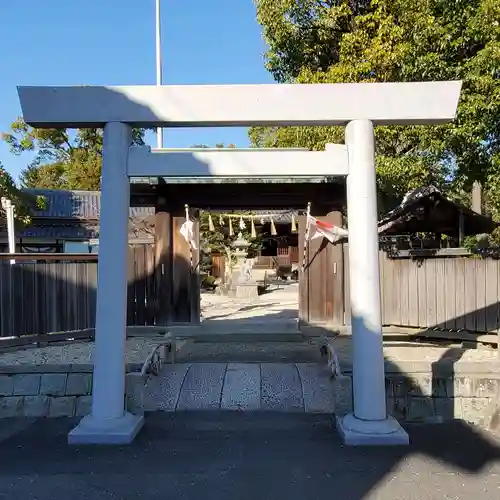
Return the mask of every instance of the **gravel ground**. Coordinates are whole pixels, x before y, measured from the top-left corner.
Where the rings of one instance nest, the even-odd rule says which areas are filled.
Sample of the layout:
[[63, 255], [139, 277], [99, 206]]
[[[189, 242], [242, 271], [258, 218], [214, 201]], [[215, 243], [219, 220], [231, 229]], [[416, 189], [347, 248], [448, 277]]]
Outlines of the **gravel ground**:
[[[49, 364], [89, 364], [93, 363], [94, 342], [75, 342], [75, 343], [53, 346], [37, 348], [33, 348], [0, 354], [0, 365], [13, 365], [34, 364], [38, 365]], [[127, 339], [126, 348], [126, 363], [143, 363], [152, 350], [154, 346], [148, 339], [142, 338], [133, 338]]]
[[265, 414], [206, 412], [165, 414], [157, 413], [147, 416], [145, 427], [131, 445], [112, 447], [68, 447], [66, 434], [75, 424], [73, 420], [51, 419], [37, 421], [0, 443], [0, 499], [43, 500], [137, 500], [169, 499], [174, 500], [320, 500], [324, 499], [353, 500], [497, 500], [500, 496], [500, 451], [496, 442], [489, 436], [480, 434], [461, 422], [408, 428], [412, 444], [408, 447], [351, 448], [342, 446], [329, 416], [298, 414]]

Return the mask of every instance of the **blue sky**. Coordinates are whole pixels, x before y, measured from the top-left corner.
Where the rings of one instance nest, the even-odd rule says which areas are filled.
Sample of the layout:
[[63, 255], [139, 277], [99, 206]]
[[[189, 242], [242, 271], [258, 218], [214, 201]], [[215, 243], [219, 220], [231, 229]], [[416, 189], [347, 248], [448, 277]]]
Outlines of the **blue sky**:
[[[0, 131], [7, 131], [11, 123], [21, 113], [16, 90], [16, 85], [122, 85], [155, 83], [155, 0], [26, 0], [20, 3], [0, 0], [0, 46], [3, 50], [0, 62]], [[265, 71], [263, 56], [265, 49], [252, 0], [162, 0], [163, 84], [184, 84], [271, 83], [273, 78]], [[210, 145], [221, 142], [244, 146], [248, 145], [246, 129], [234, 128], [212, 129], [178, 129], [164, 131], [165, 147], [187, 147], [199, 143]], [[16, 178], [30, 160], [29, 153], [17, 157], [11, 154], [5, 144], [0, 144], [0, 161]]]

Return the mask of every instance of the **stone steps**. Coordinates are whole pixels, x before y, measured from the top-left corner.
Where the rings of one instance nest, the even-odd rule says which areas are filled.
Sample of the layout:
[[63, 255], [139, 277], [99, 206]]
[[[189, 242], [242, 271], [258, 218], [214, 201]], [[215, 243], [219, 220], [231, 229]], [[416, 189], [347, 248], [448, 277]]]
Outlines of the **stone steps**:
[[302, 341], [285, 342], [281, 341], [276, 342], [269, 338], [264, 341], [258, 341], [254, 338], [249, 339], [245, 337], [228, 341], [224, 338], [216, 342], [202, 340], [187, 342], [179, 348], [176, 354], [176, 362], [239, 362], [266, 363], [270, 362], [293, 363], [325, 363], [326, 359], [321, 356], [319, 347], [315, 343]]
[[326, 366], [315, 363], [182, 363], [171, 365], [164, 365], [158, 377], [152, 376], [146, 384], [144, 395], [144, 411], [165, 411], [170, 412], [212, 410], [292, 412], [330, 414], [334, 412], [334, 383]]

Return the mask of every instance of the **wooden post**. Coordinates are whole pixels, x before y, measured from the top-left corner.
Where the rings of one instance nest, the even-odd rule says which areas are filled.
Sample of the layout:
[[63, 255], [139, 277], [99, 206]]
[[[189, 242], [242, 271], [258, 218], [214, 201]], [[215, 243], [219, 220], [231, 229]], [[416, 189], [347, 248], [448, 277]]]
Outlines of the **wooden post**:
[[[197, 249], [192, 249], [192, 264], [190, 260], [190, 250], [189, 245], [180, 233], [180, 229], [185, 220], [185, 214], [184, 207], [176, 207], [172, 213], [172, 279], [171, 286], [172, 292], [171, 301], [172, 308], [171, 323], [198, 323], [200, 319], [199, 252], [199, 223], [195, 219], [195, 237]], [[191, 212], [191, 218], [197, 218], [195, 213]]]
[[[192, 250], [192, 266], [190, 256], [190, 249], [188, 244], [180, 233], [180, 229], [185, 220], [184, 206], [168, 200], [160, 191], [157, 200], [155, 210], [155, 227], [156, 289], [156, 325], [165, 325], [175, 323], [197, 323], [200, 319], [199, 253], [199, 224], [195, 220], [195, 238], [198, 248]], [[192, 218], [196, 218], [197, 214], [192, 211]]]
[[464, 216], [462, 210], [460, 210], [459, 215], [459, 226], [458, 230], [459, 236], [459, 247], [462, 247], [464, 243]]
[[[299, 322], [306, 325], [311, 324], [334, 326], [342, 325], [344, 321], [343, 276], [343, 256], [341, 244], [333, 245], [326, 240], [318, 238], [308, 243], [307, 261], [303, 271], [299, 268]], [[320, 216], [317, 208], [316, 213], [312, 205], [312, 214], [321, 220], [332, 223], [341, 227], [342, 223], [342, 216], [340, 211], [333, 211], [324, 216]], [[303, 215], [299, 220], [299, 249], [303, 247], [305, 235], [305, 227], [306, 219]]]
[[156, 265], [155, 274], [155, 315], [156, 325], [166, 325], [171, 321], [172, 283], [172, 215], [165, 196], [160, 192], [157, 198], [155, 208], [155, 261]]

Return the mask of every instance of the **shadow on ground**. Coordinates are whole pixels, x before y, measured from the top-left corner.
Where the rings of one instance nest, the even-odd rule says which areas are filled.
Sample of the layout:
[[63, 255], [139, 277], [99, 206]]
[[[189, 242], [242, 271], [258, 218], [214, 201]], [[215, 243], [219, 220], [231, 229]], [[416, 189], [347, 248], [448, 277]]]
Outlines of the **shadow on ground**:
[[413, 445], [406, 448], [344, 448], [335, 434], [332, 417], [301, 414], [195, 412], [170, 414], [155, 413], [148, 416], [145, 427], [134, 443], [127, 447], [67, 447], [67, 432], [75, 425], [71, 419], [38, 420], [22, 432], [1, 443], [0, 498], [34, 498], [38, 500], [79, 499], [186, 499], [249, 500], [260, 499], [293, 500], [338, 498], [344, 500], [373, 498], [398, 499], [474, 498], [478, 500], [498, 498], [498, 475], [500, 471], [500, 451], [494, 443], [465, 424], [459, 422], [443, 425], [408, 427]]

